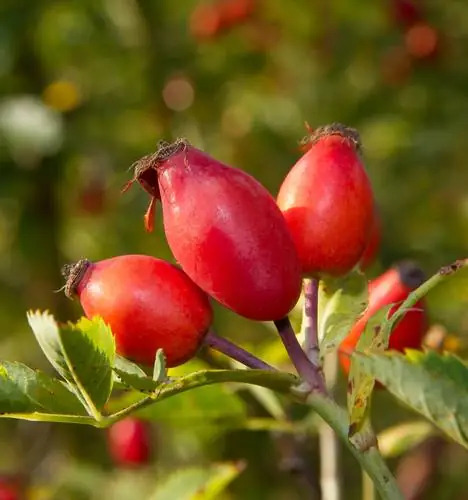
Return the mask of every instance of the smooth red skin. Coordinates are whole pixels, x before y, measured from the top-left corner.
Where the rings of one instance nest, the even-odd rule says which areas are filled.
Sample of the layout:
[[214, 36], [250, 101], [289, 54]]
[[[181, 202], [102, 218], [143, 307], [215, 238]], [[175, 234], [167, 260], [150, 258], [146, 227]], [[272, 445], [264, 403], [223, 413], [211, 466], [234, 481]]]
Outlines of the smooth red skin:
[[373, 221], [374, 203], [372, 190], [369, 179], [358, 155], [350, 141], [339, 135], [330, 135], [321, 138], [305, 153], [293, 167], [283, 182], [278, 195], [277, 202], [288, 224], [299, 254], [304, 274], [319, 277], [323, 275], [339, 276], [348, 273], [357, 265], [367, 245]]
[[130, 417], [113, 424], [108, 431], [108, 446], [109, 454], [116, 463], [122, 466], [139, 466], [147, 464], [150, 459], [151, 442], [149, 431], [146, 423], [134, 418]]
[[247, 173], [224, 165], [196, 148], [189, 146], [185, 150], [174, 155], [159, 167], [159, 184], [166, 237], [172, 252], [188, 276], [206, 292], [228, 308], [240, 315], [253, 320], [267, 321], [280, 319], [287, 315], [297, 302], [301, 288], [300, 263], [285, 221], [273, 198], [263, 186]]
[[77, 292], [86, 315], [90, 318], [99, 315], [109, 324], [114, 334], [118, 353], [139, 363], [153, 365], [156, 352], [160, 347], [164, 350], [167, 366], [172, 367], [179, 365], [193, 357], [198, 349], [212, 321], [212, 310], [207, 297], [180, 269], [162, 260], [150, 256], [140, 255], [125, 255], [101, 261], [91, 265], [78, 286]]
[[[364, 314], [357, 322], [349, 334], [340, 345], [339, 352], [340, 362], [345, 374], [348, 375], [350, 367], [350, 357], [369, 319], [380, 309], [385, 306], [393, 303], [395, 304], [389, 311], [390, 317], [413, 290], [401, 282], [400, 276], [397, 270], [392, 268], [374, 280], [369, 283], [369, 304]], [[388, 349], [402, 352], [406, 349], [419, 349], [428, 327], [424, 301], [420, 300], [416, 303], [413, 310], [409, 311], [401, 320], [392, 332], [390, 336]]]
[[368, 242], [365, 250], [361, 258], [360, 262], [360, 266], [361, 270], [365, 270], [374, 262], [380, 248], [381, 240], [381, 222], [379, 214], [376, 211], [374, 214], [373, 222]]

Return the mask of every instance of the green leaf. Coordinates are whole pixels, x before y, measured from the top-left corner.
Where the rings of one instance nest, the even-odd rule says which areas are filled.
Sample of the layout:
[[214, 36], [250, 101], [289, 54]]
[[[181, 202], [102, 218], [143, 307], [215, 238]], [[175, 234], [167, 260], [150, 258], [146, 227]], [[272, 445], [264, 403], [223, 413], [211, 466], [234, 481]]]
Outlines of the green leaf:
[[[375, 378], [363, 369], [361, 365], [356, 363], [352, 355], [348, 383], [348, 394], [347, 401], [350, 420], [349, 436], [351, 437], [361, 430], [363, 424], [368, 415], [370, 399], [375, 383]], [[356, 345], [355, 352], [367, 352], [367, 350], [382, 351], [387, 348], [389, 339], [384, 337], [383, 329], [381, 327], [382, 322], [386, 319], [389, 311], [392, 306], [388, 305], [380, 310], [370, 318]]]
[[95, 413], [92, 408], [102, 409], [109, 397], [112, 389], [112, 368], [115, 357], [115, 345], [111, 330], [102, 319], [97, 317], [92, 319], [82, 318], [75, 324], [69, 323], [59, 328], [53, 316], [46, 312], [28, 312], [28, 321], [40, 346], [51, 363], [61, 376], [72, 386], [77, 388], [92, 413]]
[[78, 399], [67, 387], [64, 383], [40, 371], [34, 370], [23, 364], [15, 362], [2, 361], [0, 365], [0, 414], [22, 414], [38, 412], [43, 413], [77, 415], [86, 415], [85, 410]]
[[347, 335], [359, 317], [364, 311], [367, 305], [368, 295], [368, 286], [366, 276], [358, 271], [355, 271], [342, 278], [320, 280], [319, 289], [318, 324], [318, 333], [320, 341], [320, 352], [322, 359], [329, 352], [335, 349]]
[[124, 389], [128, 388], [129, 384], [123, 382], [119, 377], [115, 369], [119, 370], [127, 374], [140, 376], [141, 377], [146, 377], [147, 375], [144, 370], [134, 363], [121, 356], [116, 355], [114, 360], [113, 381], [113, 387], [115, 388]]
[[124, 371], [117, 368], [113, 368], [118, 377], [122, 381], [123, 385], [136, 390], [143, 393], [148, 394], [156, 392], [161, 385], [161, 383], [156, 381], [149, 377], [137, 375], [132, 373], [128, 373]]
[[418, 351], [408, 351], [406, 355], [390, 352], [382, 354], [370, 353], [356, 353], [354, 356], [357, 363], [376, 378], [391, 393], [411, 409], [425, 417], [458, 443], [468, 448], [468, 367], [458, 358], [450, 354], [441, 355], [433, 351], [429, 351], [425, 353]]
[[180, 470], [172, 474], [156, 488], [148, 500], [213, 500], [217, 498], [229, 484], [233, 480], [241, 473], [244, 468], [244, 464], [240, 462], [238, 463], [224, 463], [216, 464], [206, 467], [193, 467]]
[[119, 355], [116, 355], [114, 361], [114, 367], [123, 372], [130, 374], [136, 375], [142, 377], [146, 377], [147, 375], [141, 367], [125, 358]]
[[421, 443], [436, 432], [436, 428], [430, 423], [426, 421], [415, 421], [413, 422], [408, 422], [391, 427], [381, 432], [378, 437], [379, 449], [382, 455], [386, 457], [393, 458], [400, 456]]
[[166, 360], [164, 353], [162, 349], [158, 349], [156, 353], [153, 371], [153, 380], [157, 382], [161, 382], [167, 378]]

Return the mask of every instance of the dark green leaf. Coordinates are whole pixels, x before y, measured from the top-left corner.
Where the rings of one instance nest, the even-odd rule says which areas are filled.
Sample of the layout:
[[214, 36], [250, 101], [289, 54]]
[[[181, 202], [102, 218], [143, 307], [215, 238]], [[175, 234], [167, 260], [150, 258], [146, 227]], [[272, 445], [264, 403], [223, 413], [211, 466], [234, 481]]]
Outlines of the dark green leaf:
[[4, 361], [0, 365], [0, 413], [31, 413], [35, 412], [68, 415], [86, 415], [86, 411], [77, 398], [67, 387], [64, 383], [41, 372], [32, 369], [21, 363]]
[[354, 355], [356, 361], [360, 366], [371, 374], [395, 396], [409, 407], [432, 422], [454, 440], [468, 448], [468, 367], [458, 358], [450, 354], [442, 355], [432, 351], [425, 353], [417, 351], [409, 351], [406, 356], [392, 352], [382, 354], [366, 353], [358, 353]]
[[355, 271], [342, 278], [321, 280], [319, 288], [319, 297], [318, 330], [320, 342], [320, 351], [322, 359], [327, 352], [334, 350], [341, 342], [349, 332], [359, 317], [367, 307], [368, 293], [367, 279], [362, 273]]

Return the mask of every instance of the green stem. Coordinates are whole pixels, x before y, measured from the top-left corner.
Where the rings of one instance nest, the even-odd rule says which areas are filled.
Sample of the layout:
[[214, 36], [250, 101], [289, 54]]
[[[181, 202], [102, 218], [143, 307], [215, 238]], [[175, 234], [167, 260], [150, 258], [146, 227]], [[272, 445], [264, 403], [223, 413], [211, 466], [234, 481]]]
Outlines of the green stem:
[[468, 258], [466, 259], [459, 260], [450, 265], [442, 267], [438, 272], [425, 282], [418, 288], [409, 294], [407, 298], [393, 315], [388, 320], [384, 322], [382, 333], [385, 339], [389, 335], [396, 325], [411, 308], [428, 293], [435, 287], [446, 280], [452, 277], [456, 273], [462, 269], [468, 267]]
[[346, 445], [372, 480], [378, 492], [383, 500], [405, 500], [395, 479], [388, 468], [384, 460], [375, 446], [373, 446], [364, 451], [360, 451], [352, 445], [348, 438], [348, 433], [349, 421], [347, 412], [331, 399], [315, 393], [307, 397], [306, 401], [316, 412], [320, 416], [332, 427], [339, 437]]
[[363, 468], [362, 473], [362, 500], [375, 500], [375, 489], [374, 484], [369, 476], [365, 470]]

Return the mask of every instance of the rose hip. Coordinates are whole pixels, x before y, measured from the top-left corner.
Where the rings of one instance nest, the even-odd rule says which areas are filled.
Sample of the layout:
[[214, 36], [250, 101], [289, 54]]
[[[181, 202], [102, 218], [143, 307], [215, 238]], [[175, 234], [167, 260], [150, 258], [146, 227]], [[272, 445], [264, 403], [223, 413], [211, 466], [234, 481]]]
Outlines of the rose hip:
[[67, 280], [65, 292], [68, 296], [78, 295], [86, 317], [101, 316], [109, 324], [115, 337], [117, 352], [122, 355], [142, 364], [153, 365], [157, 349], [162, 348], [166, 357], [167, 366], [172, 367], [184, 363], [195, 355], [212, 321], [212, 311], [207, 297], [187, 276], [184, 272], [168, 262], [150, 256], [140, 255], [124, 255], [92, 263], [87, 260], [82, 260], [75, 264], [64, 266], [62, 271]]
[[172, 252], [188, 276], [205, 291], [225, 306], [247, 318], [266, 321], [280, 319], [288, 314], [298, 300], [301, 286], [300, 265], [293, 241], [285, 221], [273, 198], [261, 184], [245, 172], [225, 165], [191, 145], [185, 140], [178, 140], [174, 144], [162, 143], [155, 154], [143, 159], [137, 164], [133, 181], [137, 180], [152, 197], [149, 211], [146, 216], [147, 228], [151, 229], [151, 219], [155, 199], [161, 200], [165, 233]]
[[277, 200], [287, 222], [298, 251], [304, 274], [319, 277], [326, 275], [340, 276], [348, 273], [359, 261], [367, 245], [373, 221], [374, 207], [373, 195], [370, 183], [360, 157], [360, 138], [356, 131], [339, 124], [332, 124], [315, 130], [308, 141], [309, 149], [290, 170], [280, 189]]

